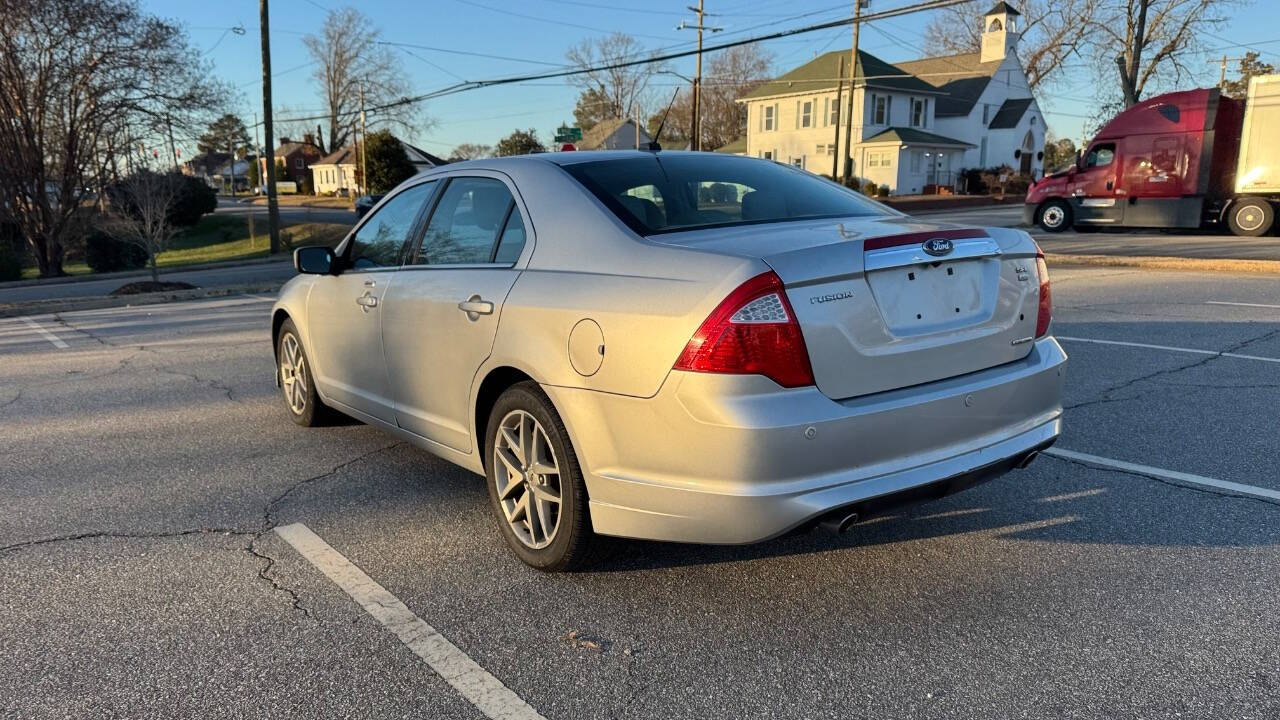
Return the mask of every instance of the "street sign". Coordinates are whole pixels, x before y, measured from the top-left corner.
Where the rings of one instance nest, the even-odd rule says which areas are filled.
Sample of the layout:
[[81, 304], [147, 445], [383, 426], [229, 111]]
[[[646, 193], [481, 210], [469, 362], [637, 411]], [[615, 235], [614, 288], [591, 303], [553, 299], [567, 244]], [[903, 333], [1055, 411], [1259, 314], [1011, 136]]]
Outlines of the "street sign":
[[582, 140], [583, 134], [582, 129], [578, 127], [574, 127], [560, 126], [556, 131], [554, 137], [554, 141], [558, 143], [576, 142]]

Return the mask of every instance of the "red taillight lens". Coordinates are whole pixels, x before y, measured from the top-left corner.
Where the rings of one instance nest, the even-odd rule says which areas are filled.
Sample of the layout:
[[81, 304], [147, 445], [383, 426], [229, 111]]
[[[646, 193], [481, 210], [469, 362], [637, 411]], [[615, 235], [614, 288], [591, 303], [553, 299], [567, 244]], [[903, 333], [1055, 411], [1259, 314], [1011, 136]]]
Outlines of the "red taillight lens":
[[780, 278], [771, 271], [748, 280], [736, 289], [710, 314], [690, 340], [674, 365], [674, 369], [698, 372], [765, 375], [783, 387], [813, 386], [814, 381], [806, 346], [798, 322], [784, 291]]
[[1052, 309], [1049, 274], [1043, 253], [1038, 251], [1036, 259], [1036, 265], [1039, 282], [1039, 302], [1037, 322], [1035, 337], [1040, 338], [1047, 334], [1051, 320]]

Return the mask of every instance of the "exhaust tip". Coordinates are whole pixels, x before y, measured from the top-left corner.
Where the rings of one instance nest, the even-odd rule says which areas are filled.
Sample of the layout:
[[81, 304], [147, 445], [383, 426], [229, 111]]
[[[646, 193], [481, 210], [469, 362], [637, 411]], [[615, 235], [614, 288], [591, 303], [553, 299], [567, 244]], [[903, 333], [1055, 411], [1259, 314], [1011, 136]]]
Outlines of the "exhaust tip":
[[858, 521], [859, 517], [858, 513], [854, 512], [842, 512], [825, 517], [819, 524], [823, 529], [835, 534], [843, 534], [853, 525]]
[[1032, 451], [1022, 458], [1016, 466], [1017, 469], [1024, 469], [1030, 465], [1040, 454], [1038, 450], [1036, 451]]

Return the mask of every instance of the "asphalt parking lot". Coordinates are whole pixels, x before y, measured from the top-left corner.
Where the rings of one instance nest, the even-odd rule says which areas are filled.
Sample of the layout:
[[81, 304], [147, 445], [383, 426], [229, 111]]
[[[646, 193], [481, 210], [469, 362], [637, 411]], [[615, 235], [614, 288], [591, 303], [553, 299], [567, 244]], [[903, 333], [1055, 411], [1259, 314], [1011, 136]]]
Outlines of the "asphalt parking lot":
[[266, 315], [272, 298], [255, 296], [0, 320], [0, 715], [7, 717], [339, 717], [754, 718], [1274, 718], [1280, 716], [1280, 434], [1280, 280], [1273, 277], [1064, 266], [1054, 269], [1055, 331], [1070, 356], [1066, 428], [1055, 455], [968, 492], [863, 523], [844, 535], [807, 534], [750, 547], [720, 548], [618, 541], [593, 571], [551, 577], [525, 567], [501, 546], [481, 479], [358, 423], [306, 430], [290, 423], [274, 386]]

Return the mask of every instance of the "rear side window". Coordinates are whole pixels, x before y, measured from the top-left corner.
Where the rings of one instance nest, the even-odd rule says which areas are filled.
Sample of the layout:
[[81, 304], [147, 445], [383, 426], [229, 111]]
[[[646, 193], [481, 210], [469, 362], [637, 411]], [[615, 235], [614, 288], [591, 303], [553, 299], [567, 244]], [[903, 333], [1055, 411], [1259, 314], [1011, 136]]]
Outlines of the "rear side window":
[[526, 238], [525, 226], [519, 211], [513, 206], [495, 252], [493, 262], [503, 264], [514, 264], [518, 259], [523, 249]]
[[876, 202], [808, 172], [757, 159], [707, 154], [666, 156], [646, 153], [636, 157], [565, 164], [561, 167], [638, 234], [648, 235], [701, 228], [803, 219], [887, 215], [892, 213]]
[[519, 216], [519, 212], [513, 212], [513, 199], [505, 184], [493, 178], [464, 177], [451, 180], [445, 189], [431, 216], [418, 251], [410, 264], [425, 265], [482, 264], [491, 262], [496, 243], [510, 213]]
[[369, 217], [352, 239], [347, 255], [350, 267], [357, 269], [368, 269], [399, 266], [403, 251], [406, 247], [419, 214], [437, 184], [432, 181], [409, 188], [392, 198]]

